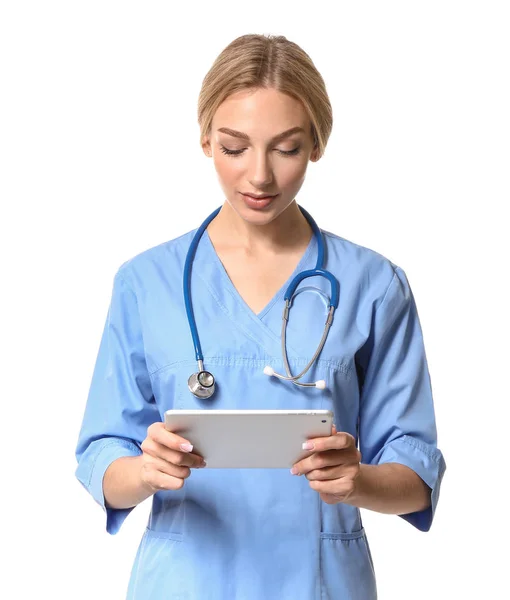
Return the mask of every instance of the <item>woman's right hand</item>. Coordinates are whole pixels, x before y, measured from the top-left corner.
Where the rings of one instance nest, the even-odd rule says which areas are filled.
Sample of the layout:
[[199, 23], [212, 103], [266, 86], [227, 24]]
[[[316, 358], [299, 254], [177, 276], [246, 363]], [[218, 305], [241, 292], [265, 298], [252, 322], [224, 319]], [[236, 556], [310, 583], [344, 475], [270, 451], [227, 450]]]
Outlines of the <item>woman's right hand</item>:
[[191, 473], [190, 468], [201, 468], [207, 465], [201, 456], [191, 452], [192, 448], [188, 440], [167, 430], [163, 422], [155, 422], [147, 428], [147, 436], [141, 445], [142, 457], [141, 475], [143, 483], [155, 492], [162, 490], [177, 490], [183, 487], [185, 479], [189, 477]]

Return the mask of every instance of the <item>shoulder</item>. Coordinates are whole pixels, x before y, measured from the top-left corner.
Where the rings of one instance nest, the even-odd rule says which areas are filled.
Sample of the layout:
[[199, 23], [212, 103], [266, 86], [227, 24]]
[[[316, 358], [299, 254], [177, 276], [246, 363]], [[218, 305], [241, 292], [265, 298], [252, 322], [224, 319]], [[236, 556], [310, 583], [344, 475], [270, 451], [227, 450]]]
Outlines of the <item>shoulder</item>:
[[168, 278], [182, 273], [188, 249], [194, 234], [197, 230], [192, 230], [172, 239], [151, 247], [127, 259], [118, 267], [115, 277], [124, 280], [134, 291], [141, 286], [146, 286], [153, 275], [164, 272]]
[[389, 265], [395, 268], [398, 266], [387, 257], [373, 249], [356, 243], [329, 231], [321, 229], [324, 238], [329, 251], [340, 253], [344, 256], [359, 263], [368, 264], [373, 264], [377, 266], [385, 266]]
[[327, 268], [338, 275], [338, 277], [351, 282], [353, 286], [365, 291], [369, 291], [377, 297], [382, 299], [395, 279], [407, 281], [404, 270], [389, 258], [381, 253], [373, 249], [354, 242], [326, 230], [321, 230], [325, 240]]

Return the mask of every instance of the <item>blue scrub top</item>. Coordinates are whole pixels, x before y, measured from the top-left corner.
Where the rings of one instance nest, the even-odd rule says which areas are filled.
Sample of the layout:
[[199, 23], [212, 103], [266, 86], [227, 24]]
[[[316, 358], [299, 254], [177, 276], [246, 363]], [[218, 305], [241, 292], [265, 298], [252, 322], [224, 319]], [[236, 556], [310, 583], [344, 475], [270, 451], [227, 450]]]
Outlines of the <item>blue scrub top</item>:
[[[358, 440], [363, 463], [376, 465], [391, 462], [403, 464], [414, 470], [432, 490], [432, 507], [401, 517], [423, 532], [430, 528], [438, 500], [440, 485], [446, 466], [437, 442], [432, 392], [421, 327], [414, 298], [404, 271], [379, 253], [325, 231], [326, 266], [340, 282], [340, 302], [326, 343], [318, 360], [303, 381], [326, 380], [327, 389], [301, 388], [262, 373], [267, 364], [284, 374], [280, 337], [283, 297], [289, 282], [300, 271], [316, 267], [317, 242], [313, 236], [296, 270], [259, 315], [254, 313], [235, 290], [205, 231], [193, 262], [191, 288], [193, 305], [206, 368], [216, 376], [217, 388], [212, 400], [199, 400], [188, 391], [187, 380], [197, 367], [183, 299], [182, 280], [186, 254], [195, 231], [145, 251], [122, 264], [114, 277], [111, 300], [93, 375], [76, 451], [78, 465], [75, 475], [106, 513], [106, 530], [114, 535], [132, 509], [106, 509], [101, 484], [106, 468], [118, 457], [139, 455], [150, 424], [163, 420], [166, 409], [332, 409], [338, 430], [349, 432]], [[286, 469], [202, 469], [193, 471], [180, 491], [159, 491], [152, 496], [152, 510], [133, 565], [127, 599], [256, 600], [267, 598], [369, 600], [377, 598], [374, 565], [358, 508], [345, 504], [325, 504], [304, 477], [295, 477]], [[329, 295], [329, 282], [316, 276], [302, 283], [294, 300], [287, 329], [287, 350], [292, 373], [297, 373], [310, 361], [321, 337], [327, 312], [324, 296], [310, 288], [314, 286]]]

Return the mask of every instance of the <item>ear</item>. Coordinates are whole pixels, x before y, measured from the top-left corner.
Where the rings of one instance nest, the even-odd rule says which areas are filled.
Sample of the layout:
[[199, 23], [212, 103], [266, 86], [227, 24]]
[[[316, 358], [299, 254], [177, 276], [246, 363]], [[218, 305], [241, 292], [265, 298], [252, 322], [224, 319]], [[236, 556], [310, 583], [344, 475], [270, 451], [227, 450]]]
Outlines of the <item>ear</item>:
[[209, 138], [207, 136], [202, 143], [202, 148], [206, 156], [211, 157], [212, 155], [211, 147]]
[[319, 150], [317, 146], [318, 145], [315, 145], [311, 153], [310, 157], [310, 161], [315, 162], [317, 162], [319, 159]]

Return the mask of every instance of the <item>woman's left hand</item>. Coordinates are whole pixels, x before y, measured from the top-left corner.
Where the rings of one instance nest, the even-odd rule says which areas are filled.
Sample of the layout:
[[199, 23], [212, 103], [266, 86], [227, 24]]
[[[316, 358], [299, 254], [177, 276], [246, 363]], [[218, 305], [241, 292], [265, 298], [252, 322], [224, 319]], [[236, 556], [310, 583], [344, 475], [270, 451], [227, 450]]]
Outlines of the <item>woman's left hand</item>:
[[314, 446], [308, 449], [313, 451], [313, 454], [296, 463], [290, 473], [297, 475], [305, 475], [309, 481], [310, 487], [319, 493], [322, 500], [329, 504], [334, 504], [348, 500], [356, 492], [356, 481], [360, 473], [361, 454], [356, 447], [355, 438], [347, 432], [338, 432], [333, 424], [332, 435], [327, 437], [321, 437], [308, 440]]

